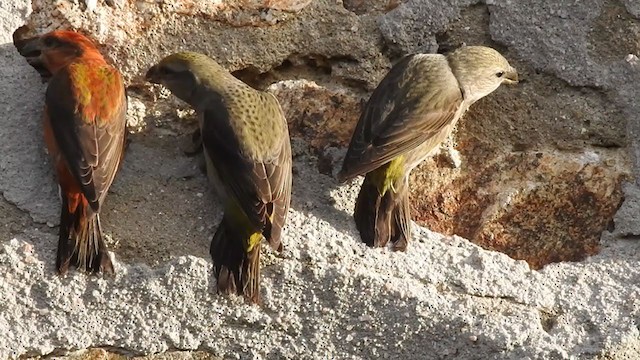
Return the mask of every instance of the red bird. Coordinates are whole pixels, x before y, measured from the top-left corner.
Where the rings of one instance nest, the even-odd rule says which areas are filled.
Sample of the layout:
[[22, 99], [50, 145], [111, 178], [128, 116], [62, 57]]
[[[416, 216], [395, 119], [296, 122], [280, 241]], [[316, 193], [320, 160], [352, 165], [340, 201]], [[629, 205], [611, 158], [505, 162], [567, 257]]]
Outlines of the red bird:
[[70, 264], [88, 272], [104, 272], [113, 273], [113, 268], [102, 233], [99, 214], [102, 204], [113, 181], [124, 153], [126, 132], [126, 117], [127, 99], [121, 75], [117, 69], [107, 63], [93, 42], [81, 34], [71, 31], [55, 31], [27, 40], [18, 39], [23, 29], [18, 29], [14, 35], [14, 43], [17, 49], [44, 78], [50, 78], [46, 93], [44, 117], [44, 138], [58, 178], [62, 204], [56, 265], [59, 273], [65, 274]]

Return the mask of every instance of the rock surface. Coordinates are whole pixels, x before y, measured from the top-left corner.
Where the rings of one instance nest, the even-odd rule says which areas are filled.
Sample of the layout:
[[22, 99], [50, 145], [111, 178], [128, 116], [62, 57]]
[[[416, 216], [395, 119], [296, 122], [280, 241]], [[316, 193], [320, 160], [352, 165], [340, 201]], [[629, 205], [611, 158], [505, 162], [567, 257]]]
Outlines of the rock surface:
[[503, 252], [516, 259], [524, 259], [535, 269], [552, 262], [582, 260], [585, 256], [595, 254], [599, 250], [600, 234], [609, 224], [620, 204], [622, 196], [622, 185], [625, 164], [617, 164], [615, 158], [607, 158], [591, 151], [580, 154], [566, 154], [548, 151], [530, 152], [518, 152], [496, 155], [498, 149], [488, 152], [477, 143], [458, 147], [463, 156], [462, 166], [453, 169], [444, 161], [437, 159], [426, 162], [412, 178], [413, 184], [421, 184], [413, 189], [412, 196], [422, 200], [413, 204], [415, 220], [430, 224], [431, 229], [439, 232], [459, 234], [486, 248]]
[[0, 357], [57, 353], [99, 345], [122, 349], [126, 354], [147, 354], [177, 349], [206, 351], [224, 358], [304, 359], [401, 357], [410, 359], [439, 358], [591, 358], [598, 355], [619, 358], [636, 354], [629, 347], [637, 345], [638, 332], [635, 324], [640, 301], [639, 243], [607, 248], [606, 254], [594, 256], [582, 263], [551, 264], [541, 271], [531, 270], [524, 261], [516, 261], [501, 253], [487, 251], [459, 237], [447, 237], [416, 226], [413, 245], [405, 253], [370, 249], [357, 241], [355, 229], [348, 215], [359, 184], [334, 189], [333, 180], [312, 169], [313, 158], [297, 153], [295, 202], [286, 234], [287, 245], [282, 255], [267, 254], [263, 277], [263, 307], [245, 305], [241, 299], [215, 295], [210, 261], [203, 255], [176, 256], [159, 266], [116, 262], [116, 278], [88, 277], [75, 271], [63, 278], [54, 275], [55, 235], [29, 230], [2, 245], [0, 260], [0, 328], [12, 329], [0, 337]]
[[[155, 358], [464, 358], [640, 358], [638, 322], [640, 270], [638, 200], [640, 111], [639, 10], [634, 1], [592, 0], [582, 2], [441, 0], [432, 2], [383, 0], [249, 1], [55, 1], [0, 2], [0, 56], [3, 60], [0, 107], [5, 113], [0, 124], [0, 358], [64, 354], [98, 346], [126, 355], [164, 353]], [[246, 82], [273, 92], [283, 104], [294, 138], [294, 199], [283, 253], [264, 256], [263, 308], [248, 306], [238, 299], [217, 296], [212, 289], [208, 243], [221, 214], [196, 158], [188, 158], [182, 151], [195, 125], [192, 112], [164, 90], [143, 84], [140, 78], [149, 64], [172, 51], [188, 49], [208, 53]], [[443, 235], [415, 226], [415, 240], [406, 253], [368, 249], [359, 243], [350, 215], [359, 184], [339, 186], [329, 176], [339, 162], [363, 103], [393, 61], [408, 51], [448, 51], [463, 43], [490, 45], [500, 50], [520, 71], [523, 81], [516, 87], [503, 87], [474, 106], [438, 155], [424, 163], [413, 175], [414, 218]], [[73, 272], [61, 279], [53, 274], [59, 205], [49, 161], [43, 150], [40, 120], [44, 85], [11, 45], [11, 31], [26, 22], [35, 33], [69, 26], [89, 33], [100, 42], [105, 53], [123, 70], [129, 85], [131, 146], [104, 208], [103, 224], [117, 261], [116, 278], [89, 277]], [[102, 348], [70, 355], [74, 358], [103, 358], [110, 355]], [[452, 233], [531, 264], [476, 246]], [[533, 270], [551, 262], [584, 259], [581, 263], [555, 263]]]
[[333, 89], [320, 86], [316, 83], [303, 80], [277, 82], [271, 86], [267, 90], [275, 95], [281, 104], [286, 117], [292, 130], [292, 136], [303, 137], [314, 150], [320, 151], [327, 147], [344, 147], [348, 146], [354, 128], [364, 104], [354, 94], [342, 89]]

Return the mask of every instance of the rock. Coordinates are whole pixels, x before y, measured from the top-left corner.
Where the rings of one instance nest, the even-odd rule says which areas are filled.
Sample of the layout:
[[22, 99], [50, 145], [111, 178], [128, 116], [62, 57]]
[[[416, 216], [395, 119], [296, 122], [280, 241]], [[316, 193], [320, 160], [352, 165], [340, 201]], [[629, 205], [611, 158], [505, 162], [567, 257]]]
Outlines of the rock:
[[[511, 4], [507, 6], [503, 3], [496, 3], [490, 7], [492, 21], [490, 27], [492, 38], [502, 43], [508, 44], [516, 49], [520, 57], [525, 59], [536, 68], [552, 73], [573, 85], [580, 86], [588, 85], [599, 86], [604, 85], [601, 76], [598, 72], [598, 64], [589, 54], [589, 45], [588, 38], [591, 26], [603, 9], [604, 0], [589, 0], [585, 2], [569, 4], [563, 4], [550, 0], [536, 0], [528, 3]], [[579, 63], [567, 68], [567, 64], [574, 59], [582, 59]], [[537, 26], [544, 22], [544, 27]], [[525, 12], [530, 15], [523, 16]]]
[[621, 2], [623, 2], [628, 12], [635, 17], [640, 19], [640, 3], [634, 0], [624, 0]]
[[385, 13], [390, 11], [396, 8], [401, 4], [401, 0], [343, 0], [343, 6], [348, 10], [358, 15], [366, 14], [371, 13]]
[[332, 89], [318, 85], [314, 82], [303, 80], [292, 80], [275, 83], [267, 89], [278, 98], [288, 122], [292, 136], [299, 136], [303, 138], [317, 151], [321, 151], [330, 146], [336, 146], [347, 147], [354, 127], [360, 115], [362, 105], [362, 101], [352, 93], [345, 89], [338, 88]]
[[146, 116], [146, 107], [144, 103], [140, 100], [134, 97], [128, 96], [127, 119], [127, 125], [128, 131], [133, 132], [139, 132], [143, 131], [146, 126], [145, 118]]
[[535, 269], [552, 262], [580, 260], [598, 251], [600, 234], [606, 229], [622, 201], [622, 182], [629, 176], [625, 171], [626, 165], [618, 158], [605, 152], [587, 152], [580, 154], [571, 154], [545, 150], [539, 151], [501, 153], [478, 142], [470, 142], [458, 148], [465, 157], [461, 169], [454, 169], [438, 164], [438, 158], [427, 161], [412, 175], [412, 191], [414, 219], [435, 231], [463, 236], [488, 249], [502, 252], [516, 259], [524, 259]]
[[438, 44], [436, 40], [436, 34], [445, 30], [447, 26], [459, 16], [462, 5], [469, 5], [472, 1], [456, 0], [452, 1], [448, 0], [429, 1], [415, 0], [410, 0], [402, 3], [391, 11], [379, 18], [378, 22], [379, 28], [383, 35], [385, 42], [396, 55], [401, 55], [418, 52], [423, 53], [435, 53], [438, 49]]
[[105, 0], [105, 3], [109, 6], [120, 8], [122, 8], [125, 4], [126, 0]]
[[54, 176], [48, 158], [44, 150], [42, 123], [42, 115], [44, 99], [44, 87], [37, 73], [16, 50], [12, 43], [12, 32], [26, 20], [29, 10], [28, 2], [14, 1], [0, 4], [0, 38], [4, 41], [0, 48], [0, 57], [4, 65], [0, 68], [0, 77], [6, 80], [0, 84], [0, 92], [6, 95], [0, 98], [0, 107], [4, 114], [0, 120], [1, 135], [4, 140], [0, 144], [0, 192], [6, 201], [12, 204], [18, 209], [26, 211], [33, 220], [43, 223], [51, 222], [57, 223], [60, 216], [57, 188], [53, 183]]
[[331, 60], [332, 76], [370, 85], [388, 63], [376, 45], [379, 36], [373, 23], [364, 23], [355, 15], [332, 0], [304, 1], [286, 0], [224, 1], [206, 2], [179, 0], [158, 2], [148, 1], [127, 2], [124, 6], [99, 6], [92, 12], [86, 12], [74, 3], [62, 0], [57, 2], [34, 0], [33, 5], [36, 10], [28, 19], [27, 24], [38, 33], [61, 28], [81, 29], [102, 45], [102, 50], [123, 72], [126, 80], [134, 84], [143, 82], [142, 76], [150, 64], [172, 52], [183, 50], [199, 51], [214, 57], [218, 62], [232, 71], [250, 68], [261, 74], [287, 63], [290, 57], [320, 57]]
[[87, 11], [92, 12], [95, 10], [98, 4], [97, 5], [97, 0], [84, 0], [84, 1], [86, 8]]
[[261, 7], [280, 10], [297, 12], [301, 10], [308, 6], [313, 0], [259, 0], [256, 2], [260, 3]]
[[634, 183], [627, 183], [623, 185], [624, 197], [624, 201], [620, 208], [613, 219], [614, 225], [611, 231], [612, 234], [620, 238], [633, 238], [640, 237], [640, 226], [637, 218], [640, 213], [640, 188]]
[[[403, 0], [212, 0], [118, 0], [90, 1], [92, 12], [77, 0], [0, 1], [0, 27], [3, 86], [0, 155], [0, 273], [0, 357], [55, 355], [70, 350], [102, 345], [128, 353], [159, 353], [170, 349], [201, 350], [224, 357], [327, 358], [426, 358], [436, 355], [464, 358], [587, 358], [597, 356], [615, 359], [638, 358], [637, 315], [640, 296], [638, 185], [628, 174], [640, 174], [640, 101], [640, 80], [638, 3], [634, 0], [553, 1]], [[263, 256], [264, 307], [249, 307], [211, 291], [212, 280], [208, 246], [222, 211], [195, 159], [186, 158], [178, 145], [188, 140], [193, 118], [175, 98], [141, 85], [141, 76], [158, 58], [182, 49], [207, 53], [253, 86], [270, 89], [280, 100], [290, 122], [294, 157], [294, 188], [283, 253]], [[538, 272], [504, 254], [485, 250], [462, 238], [437, 234], [414, 226], [414, 242], [405, 253], [369, 249], [360, 243], [350, 214], [358, 189], [357, 181], [343, 186], [316, 171], [316, 162], [338, 167], [363, 103], [394, 60], [408, 52], [444, 52], [465, 43], [497, 47], [520, 71], [522, 82], [516, 87], [502, 88], [473, 106], [438, 154], [413, 173], [413, 214], [418, 221], [442, 232], [464, 234], [485, 248], [501, 250], [538, 268], [549, 262], [581, 259], [601, 249], [601, 253], [581, 263], [551, 263]], [[44, 85], [11, 45], [11, 32], [26, 21], [36, 33], [69, 27], [89, 34], [126, 76], [131, 104], [128, 125], [135, 130], [123, 166], [105, 204], [102, 220], [119, 275], [110, 279], [73, 272], [63, 279], [54, 274], [55, 250], [60, 207], [51, 166], [42, 149], [41, 119]], [[111, 356], [98, 349], [87, 356]], [[607, 241], [597, 240], [604, 228]]]
[[17, 28], [21, 26], [31, 13], [31, 7], [28, 0], [22, 0], [18, 1], [7, 2], [5, 6], [0, 7], [0, 41], [4, 44], [12, 42], [12, 34]]

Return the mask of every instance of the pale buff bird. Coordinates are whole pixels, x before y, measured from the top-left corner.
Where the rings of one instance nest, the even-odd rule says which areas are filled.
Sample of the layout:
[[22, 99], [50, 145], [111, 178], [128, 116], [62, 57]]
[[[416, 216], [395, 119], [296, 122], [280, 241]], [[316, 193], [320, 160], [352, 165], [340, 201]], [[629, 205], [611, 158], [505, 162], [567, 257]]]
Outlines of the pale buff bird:
[[465, 46], [446, 56], [439, 54], [417, 54], [407, 56], [394, 65], [372, 94], [361, 116], [354, 132], [338, 179], [343, 182], [359, 175], [366, 175], [354, 209], [354, 218], [362, 239], [368, 246], [381, 247], [392, 241], [395, 250], [405, 250], [410, 235], [409, 174], [418, 164], [430, 155], [450, 133], [457, 122], [473, 103], [497, 89], [502, 84], [518, 83], [518, 73], [501, 54], [491, 48], [479, 46]]

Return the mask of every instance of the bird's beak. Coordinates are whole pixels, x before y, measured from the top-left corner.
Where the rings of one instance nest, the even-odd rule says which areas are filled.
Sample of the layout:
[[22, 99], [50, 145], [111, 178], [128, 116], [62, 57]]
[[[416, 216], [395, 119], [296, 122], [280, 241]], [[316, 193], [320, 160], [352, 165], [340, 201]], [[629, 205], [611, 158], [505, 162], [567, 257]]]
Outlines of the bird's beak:
[[516, 84], [519, 82], [518, 78], [518, 74], [516, 69], [514, 68], [512, 68], [505, 74], [503, 83], [510, 84]]
[[22, 39], [14, 41], [14, 44], [19, 53], [24, 57], [28, 59], [36, 58], [41, 56], [41, 50], [40, 37], [36, 37], [32, 37], [27, 39]]
[[26, 35], [29, 30], [26, 26], [22, 26], [13, 33], [13, 39], [14, 45], [19, 53], [27, 60], [28, 64], [38, 71], [42, 78], [43, 82], [46, 82], [52, 75], [43, 61], [41, 36], [26, 37]]
[[145, 80], [151, 83], [158, 84], [162, 83], [161, 82], [157, 71], [158, 67], [159, 66], [155, 65], [148, 69], [148, 70], [145, 75]]
[[24, 25], [14, 31], [12, 36], [14, 45], [20, 54], [25, 57], [30, 56], [40, 56], [40, 50], [38, 42], [39, 36], [33, 36], [29, 37], [31, 30], [28, 26]]

